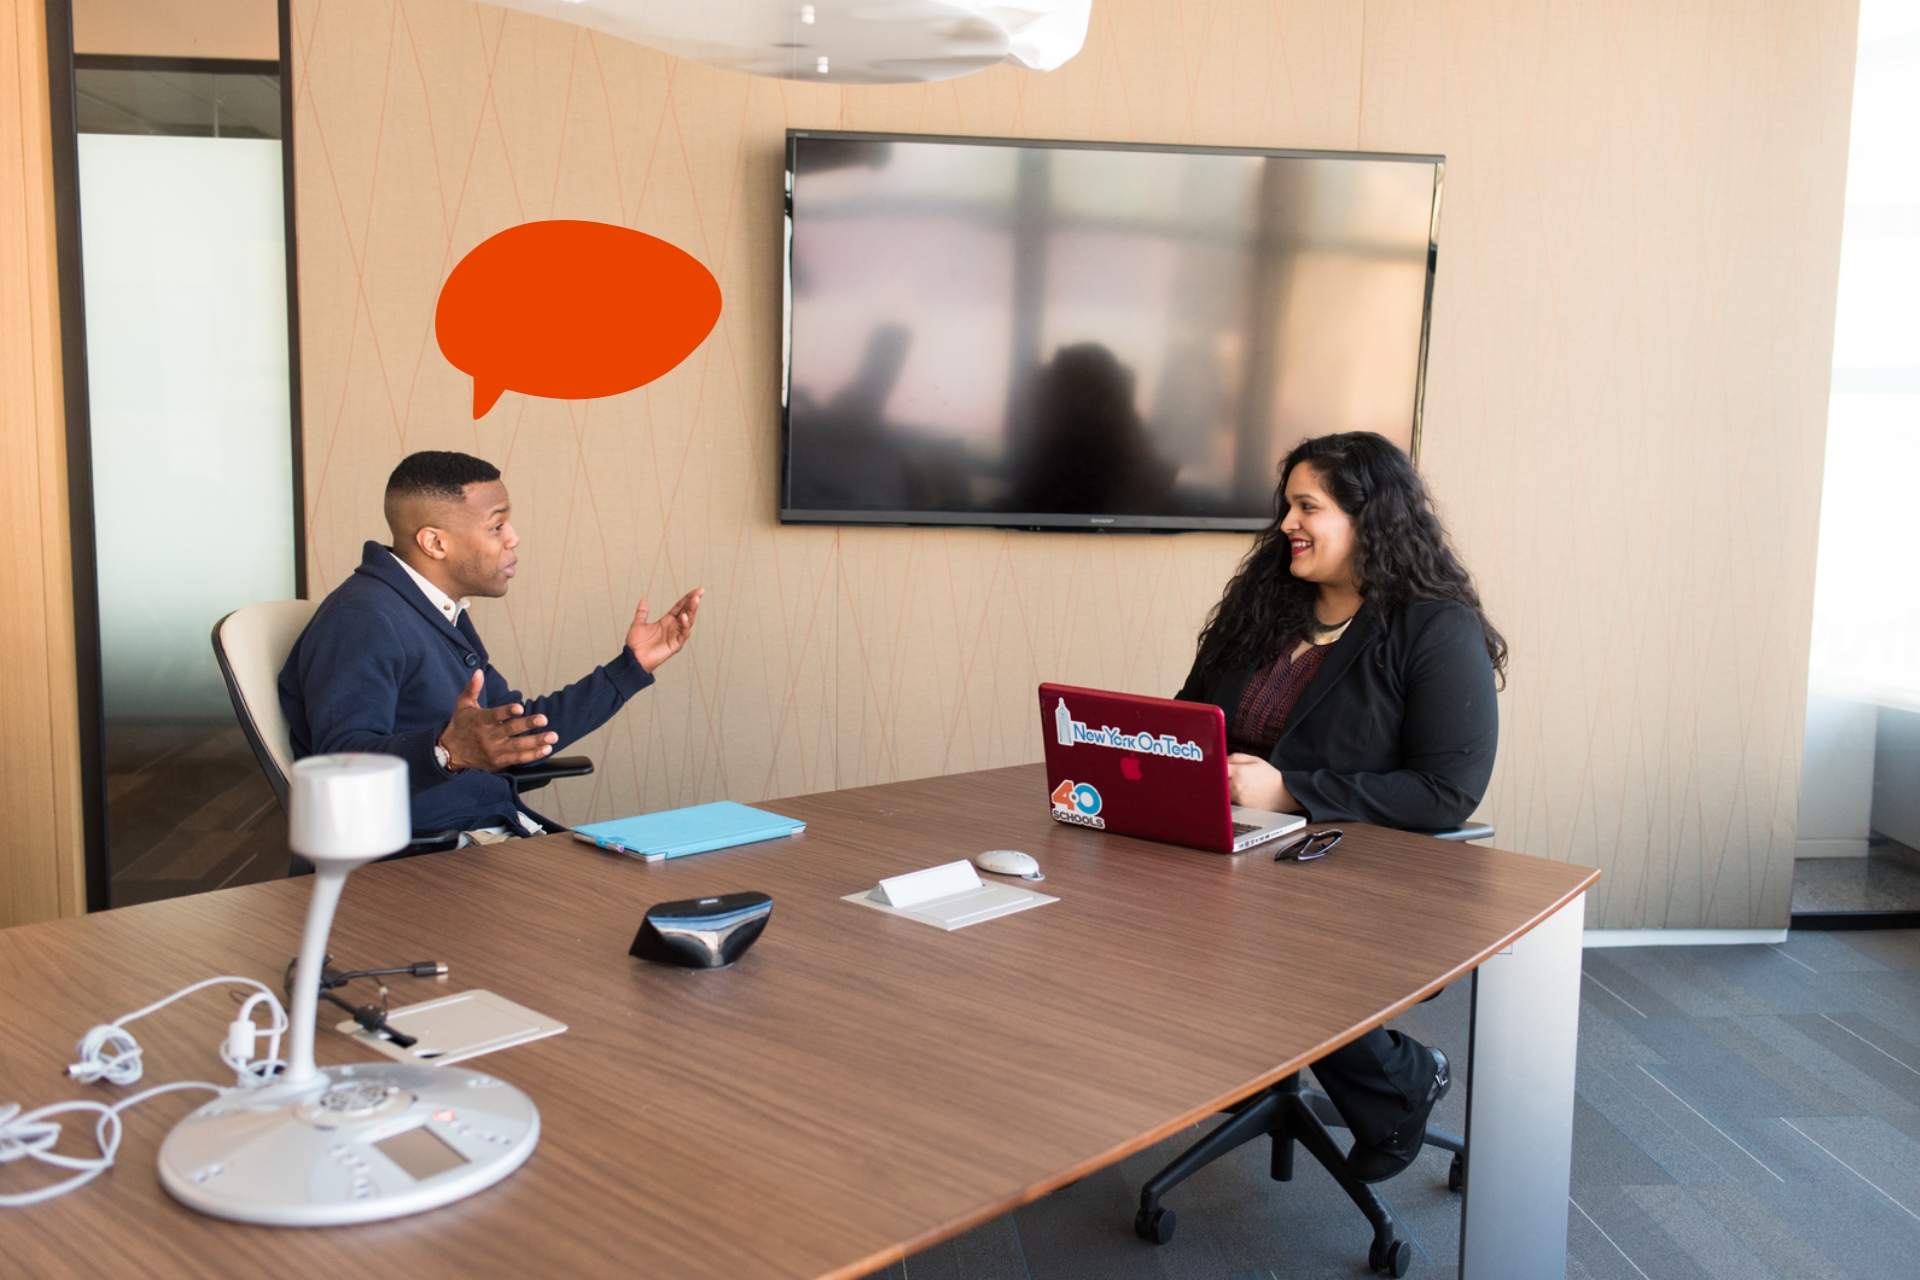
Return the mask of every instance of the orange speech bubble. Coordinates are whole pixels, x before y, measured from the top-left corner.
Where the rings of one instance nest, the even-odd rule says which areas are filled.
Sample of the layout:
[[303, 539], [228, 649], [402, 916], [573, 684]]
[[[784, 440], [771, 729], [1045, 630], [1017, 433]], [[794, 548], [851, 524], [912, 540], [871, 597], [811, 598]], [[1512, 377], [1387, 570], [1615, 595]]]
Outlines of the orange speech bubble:
[[446, 359], [473, 378], [473, 417], [483, 417], [507, 389], [554, 399], [587, 399], [617, 394], [645, 385], [673, 369], [699, 346], [715, 325], [722, 305], [718, 282], [700, 262], [667, 241], [620, 226], [576, 219], [525, 223], [492, 236], [469, 252], [454, 268], [441, 290], [435, 314], [436, 337]]

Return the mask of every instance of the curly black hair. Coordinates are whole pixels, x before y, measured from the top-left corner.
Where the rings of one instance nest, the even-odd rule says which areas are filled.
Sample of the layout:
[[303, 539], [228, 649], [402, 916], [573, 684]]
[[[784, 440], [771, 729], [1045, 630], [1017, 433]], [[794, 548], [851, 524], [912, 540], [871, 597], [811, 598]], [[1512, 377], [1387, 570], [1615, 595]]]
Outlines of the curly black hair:
[[1198, 663], [1206, 671], [1268, 665], [1316, 626], [1317, 584], [1293, 576], [1288, 536], [1280, 530], [1287, 513], [1286, 486], [1295, 468], [1308, 463], [1320, 476], [1325, 491], [1355, 523], [1354, 571], [1362, 596], [1384, 614], [1418, 600], [1455, 600], [1474, 610], [1480, 619], [1489, 659], [1503, 686], [1508, 657], [1508, 643], [1487, 618], [1469, 574], [1451, 549], [1427, 488], [1405, 454], [1389, 440], [1372, 432], [1349, 432], [1310, 438], [1295, 446], [1282, 463], [1273, 522], [1259, 534], [1206, 622], [1199, 639]]
[[465, 486], [499, 480], [502, 473], [492, 464], [467, 454], [447, 451], [420, 451], [405, 457], [389, 476], [385, 492], [389, 500], [402, 496], [427, 495], [458, 503], [463, 501]]

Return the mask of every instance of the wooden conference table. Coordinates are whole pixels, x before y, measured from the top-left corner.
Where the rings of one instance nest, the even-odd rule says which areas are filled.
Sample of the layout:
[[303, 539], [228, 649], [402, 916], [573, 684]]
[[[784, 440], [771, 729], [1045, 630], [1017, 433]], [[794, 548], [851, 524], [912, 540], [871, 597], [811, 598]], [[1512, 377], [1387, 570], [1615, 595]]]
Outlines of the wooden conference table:
[[[174, 1203], [158, 1185], [154, 1156], [168, 1128], [207, 1095], [171, 1094], [133, 1108], [115, 1169], [56, 1202], [0, 1213], [0, 1250], [11, 1276], [470, 1276], [849, 1277], [861, 1275], [1103, 1167], [1286, 1075], [1477, 966], [1464, 1253], [1465, 1275], [1539, 1275], [1564, 1246], [1582, 895], [1595, 870], [1353, 825], [1333, 856], [1306, 865], [1205, 854], [1052, 823], [1039, 765], [780, 800], [768, 807], [808, 822], [803, 836], [652, 865], [552, 837], [366, 867], [349, 880], [331, 938], [337, 964], [363, 968], [431, 958], [451, 964], [445, 980], [391, 979], [394, 1004], [484, 987], [569, 1024], [567, 1033], [468, 1062], [524, 1088], [542, 1110], [543, 1137], [530, 1162], [500, 1185], [440, 1211], [368, 1226], [309, 1230], [246, 1227], [201, 1216]], [[68, 1082], [61, 1074], [81, 1033], [200, 978], [229, 972], [276, 983], [298, 943], [308, 882], [263, 884], [0, 932], [0, 1102], [124, 1096], [126, 1089]], [[840, 901], [881, 878], [1000, 847], [1034, 853], [1060, 902], [951, 933]], [[748, 888], [774, 895], [770, 927], [738, 966], [709, 974], [648, 965], [625, 954], [649, 904]], [[152, 1084], [179, 1078], [231, 1082], [214, 1053], [233, 1000], [215, 990], [134, 1023]], [[316, 1050], [321, 1063], [366, 1060], [365, 1050], [326, 1030]], [[50, 1171], [23, 1162], [0, 1169], [0, 1192], [41, 1185]], [[76, 1116], [61, 1149], [91, 1152]]]

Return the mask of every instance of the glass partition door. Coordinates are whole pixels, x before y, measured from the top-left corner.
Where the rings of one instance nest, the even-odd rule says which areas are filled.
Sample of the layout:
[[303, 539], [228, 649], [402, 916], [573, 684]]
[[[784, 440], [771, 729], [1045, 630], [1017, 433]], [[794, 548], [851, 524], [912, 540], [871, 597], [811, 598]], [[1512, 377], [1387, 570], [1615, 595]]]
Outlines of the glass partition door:
[[241, 735], [209, 642], [215, 621], [241, 605], [295, 595], [295, 477], [290, 402], [286, 243], [278, 77], [243, 65], [234, 71], [86, 65], [75, 72], [81, 252], [83, 265], [110, 882], [113, 906], [285, 873], [284, 827], [277, 805]]

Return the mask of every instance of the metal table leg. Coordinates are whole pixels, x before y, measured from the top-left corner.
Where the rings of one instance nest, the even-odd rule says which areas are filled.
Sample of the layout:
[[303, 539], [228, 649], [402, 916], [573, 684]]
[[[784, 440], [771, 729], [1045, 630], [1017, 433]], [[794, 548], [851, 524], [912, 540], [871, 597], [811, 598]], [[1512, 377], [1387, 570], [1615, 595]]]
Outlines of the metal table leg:
[[1473, 984], [1466, 1169], [1459, 1272], [1463, 1280], [1556, 1280], [1565, 1275], [1568, 1208], [1584, 906], [1582, 894], [1476, 971]]

